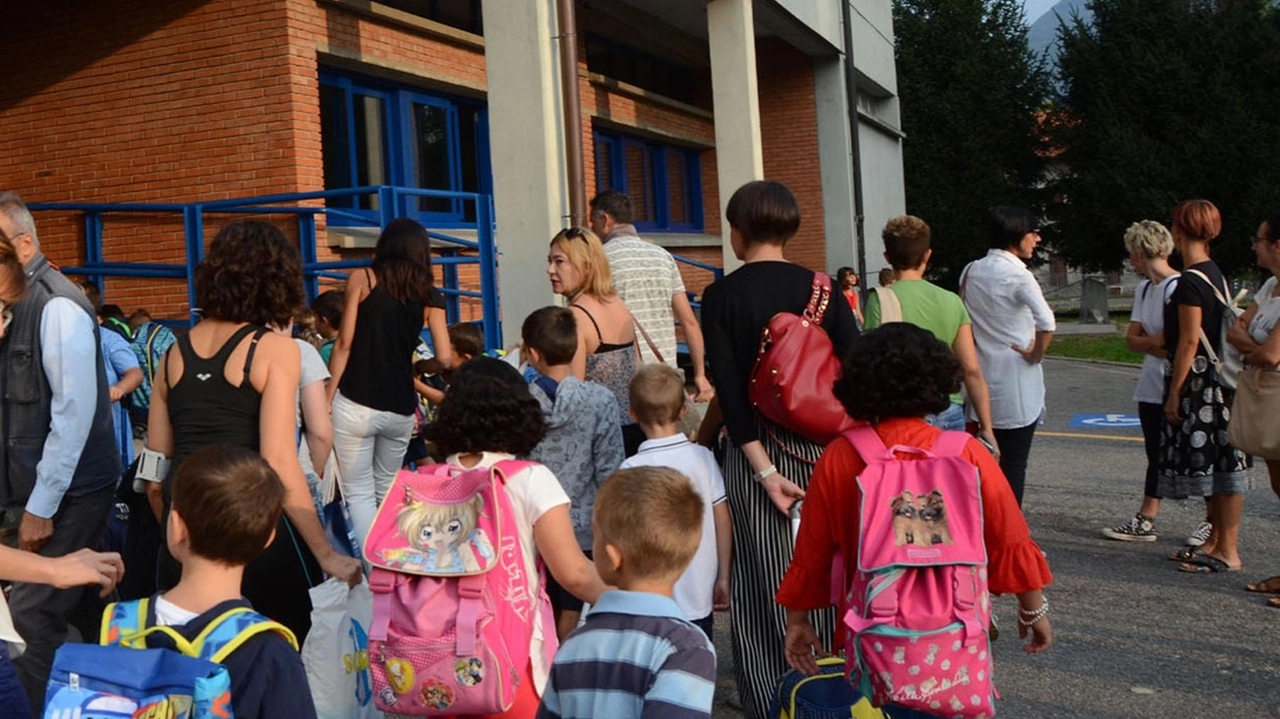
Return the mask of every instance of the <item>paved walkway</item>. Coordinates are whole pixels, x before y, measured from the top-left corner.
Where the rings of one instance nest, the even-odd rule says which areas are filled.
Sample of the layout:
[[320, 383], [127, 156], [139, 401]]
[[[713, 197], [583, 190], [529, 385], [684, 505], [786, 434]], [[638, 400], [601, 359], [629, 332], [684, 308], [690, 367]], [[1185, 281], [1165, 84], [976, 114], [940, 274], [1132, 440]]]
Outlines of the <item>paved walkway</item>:
[[[1252, 471], [1241, 535], [1244, 572], [1203, 577], [1178, 573], [1176, 564], [1165, 559], [1203, 516], [1199, 502], [1167, 502], [1161, 513], [1159, 542], [1134, 544], [1109, 541], [1100, 537], [1099, 528], [1122, 520], [1137, 510], [1145, 463], [1137, 429], [1068, 426], [1077, 414], [1135, 414], [1131, 398], [1137, 369], [1057, 360], [1046, 360], [1049, 414], [1033, 446], [1025, 509], [1034, 535], [1047, 554], [1056, 580], [1049, 590], [1057, 643], [1048, 653], [1032, 657], [1018, 651], [1014, 618], [1016, 602], [1010, 597], [996, 601], [1006, 634], [996, 643], [997, 685], [1002, 697], [998, 715], [1006, 719], [1187, 719], [1227, 717], [1280, 717], [1280, 611], [1266, 608], [1264, 598], [1241, 591], [1243, 583], [1280, 573], [1280, 508], [1262, 468]], [[727, 615], [718, 616], [717, 643], [721, 659], [722, 690], [732, 687]], [[715, 717], [742, 716], [720, 701]]]

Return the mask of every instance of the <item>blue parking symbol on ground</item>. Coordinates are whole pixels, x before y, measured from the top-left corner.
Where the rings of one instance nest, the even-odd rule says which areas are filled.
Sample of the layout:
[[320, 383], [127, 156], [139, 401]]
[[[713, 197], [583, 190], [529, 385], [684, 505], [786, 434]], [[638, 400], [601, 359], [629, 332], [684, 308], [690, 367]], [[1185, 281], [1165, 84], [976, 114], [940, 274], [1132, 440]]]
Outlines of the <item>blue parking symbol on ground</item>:
[[1097, 428], [1118, 429], [1137, 428], [1141, 426], [1139, 416], [1132, 414], [1108, 413], [1110, 414], [1076, 414], [1069, 423], [1068, 427], [1085, 428]]

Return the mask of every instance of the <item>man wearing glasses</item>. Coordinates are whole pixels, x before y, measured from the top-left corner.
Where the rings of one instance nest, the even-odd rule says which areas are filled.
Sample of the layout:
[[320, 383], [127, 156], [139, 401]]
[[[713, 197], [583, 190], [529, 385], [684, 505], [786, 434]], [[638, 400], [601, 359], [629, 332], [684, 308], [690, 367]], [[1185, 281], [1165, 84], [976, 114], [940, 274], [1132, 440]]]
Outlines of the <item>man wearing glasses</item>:
[[[0, 497], [5, 507], [22, 508], [18, 533], [19, 549], [57, 557], [99, 543], [121, 471], [119, 451], [114, 440], [105, 374], [94, 311], [78, 287], [52, 267], [41, 252], [32, 216], [17, 194], [0, 191], [0, 241], [9, 244], [24, 269], [27, 288], [21, 299], [11, 307], [12, 317], [0, 340]], [[83, 589], [61, 590], [44, 585], [16, 583], [9, 599], [16, 629], [29, 644], [25, 654], [13, 662], [37, 716], [41, 713], [46, 685], [54, 653], [68, 636], [68, 616], [84, 598]]]

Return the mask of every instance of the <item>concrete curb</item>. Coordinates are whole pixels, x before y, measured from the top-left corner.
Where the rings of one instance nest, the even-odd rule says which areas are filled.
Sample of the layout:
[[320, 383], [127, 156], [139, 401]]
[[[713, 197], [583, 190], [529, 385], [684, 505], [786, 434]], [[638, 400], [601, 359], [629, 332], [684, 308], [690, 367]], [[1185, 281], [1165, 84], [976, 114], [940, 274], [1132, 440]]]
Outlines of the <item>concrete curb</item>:
[[1111, 366], [1122, 367], [1140, 370], [1143, 366], [1140, 364], [1135, 364], [1106, 360], [1096, 359], [1063, 357], [1050, 355], [1046, 355], [1045, 359], [1060, 361]]

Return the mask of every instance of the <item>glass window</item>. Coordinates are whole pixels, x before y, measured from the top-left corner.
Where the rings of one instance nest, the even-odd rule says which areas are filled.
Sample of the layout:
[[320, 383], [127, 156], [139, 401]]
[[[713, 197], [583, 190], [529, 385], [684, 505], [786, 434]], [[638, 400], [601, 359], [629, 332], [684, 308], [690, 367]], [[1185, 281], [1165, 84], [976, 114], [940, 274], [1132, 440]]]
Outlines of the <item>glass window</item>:
[[480, 0], [376, 0], [377, 2], [413, 15], [438, 22], [452, 27], [483, 36], [482, 18]]
[[636, 227], [646, 231], [700, 231], [703, 227], [701, 196], [700, 159], [697, 151], [610, 132], [597, 132], [595, 137], [597, 190], [615, 189], [626, 194], [631, 201]]
[[[352, 157], [349, 145], [350, 141], [346, 103], [348, 94], [338, 87], [324, 85], [320, 86], [320, 110], [324, 182], [325, 188], [331, 188], [352, 186]], [[332, 205], [350, 206], [350, 202], [336, 202]]]
[[694, 89], [694, 78], [700, 75], [709, 75], [709, 71], [696, 69], [670, 62], [664, 59], [588, 32], [585, 36], [586, 53], [588, 70], [620, 82], [635, 85], [643, 89], [689, 104], [698, 104]]
[[[449, 145], [449, 116], [447, 108], [415, 103], [413, 107], [415, 130], [412, 136], [415, 186], [424, 189], [453, 190]], [[419, 198], [419, 211], [447, 213], [451, 211], [452, 201], [444, 198]]]

